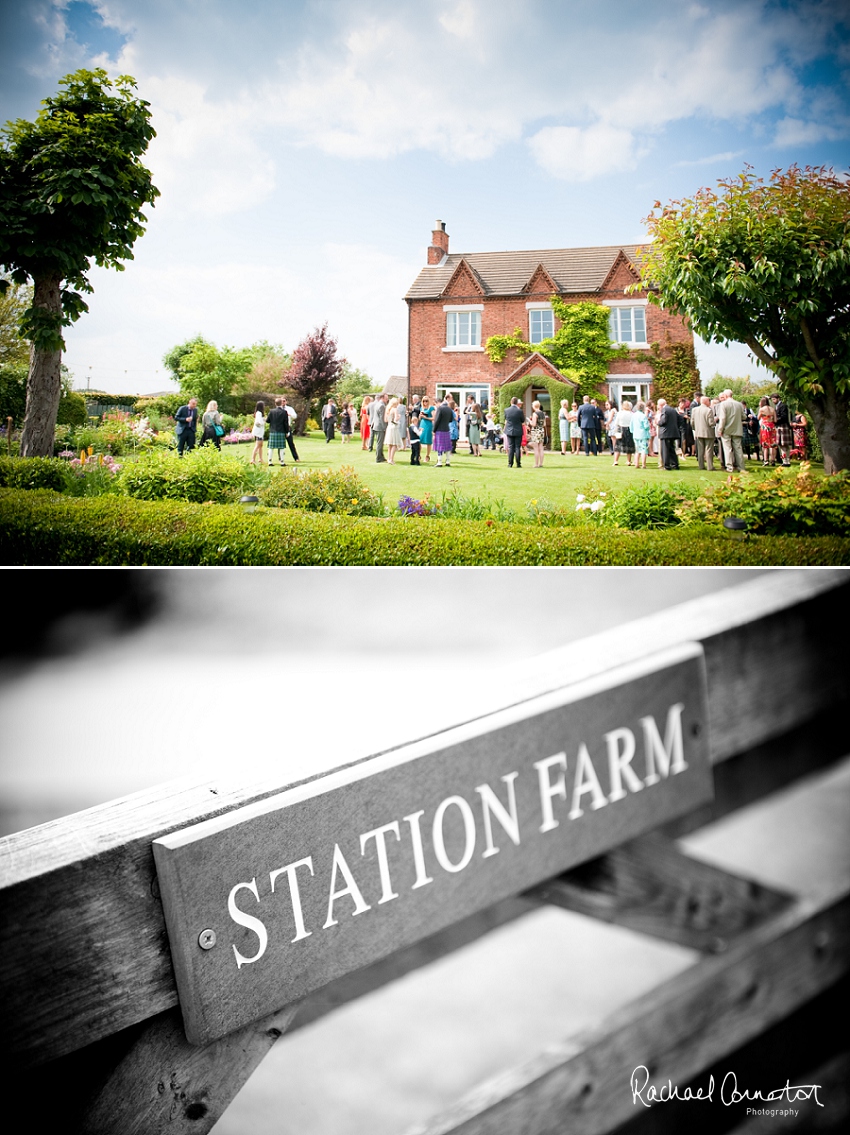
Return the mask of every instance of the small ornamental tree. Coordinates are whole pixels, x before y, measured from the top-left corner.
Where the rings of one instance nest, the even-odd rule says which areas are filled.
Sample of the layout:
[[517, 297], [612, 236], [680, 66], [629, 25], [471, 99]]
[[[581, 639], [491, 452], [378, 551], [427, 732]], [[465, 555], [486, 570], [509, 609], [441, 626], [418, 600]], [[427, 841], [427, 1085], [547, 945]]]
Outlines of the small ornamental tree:
[[[337, 340], [329, 334], [325, 324], [306, 337], [296, 348], [292, 357], [292, 364], [285, 384], [312, 408], [332, 391], [341, 377], [347, 360], [337, 355]], [[299, 415], [298, 430], [303, 434], [306, 428], [306, 415]]]
[[641, 289], [649, 289], [649, 300], [687, 317], [695, 331], [707, 340], [745, 343], [756, 357], [776, 375], [780, 391], [789, 402], [799, 403], [814, 426], [823, 451], [825, 471], [832, 473], [850, 466], [850, 179], [823, 168], [775, 170], [767, 183], [748, 168], [737, 178], [718, 182], [718, 190], [702, 189], [692, 198], [662, 206], [659, 201], [646, 221], [653, 242], [642, 250]]
[[[35, 121], [8, 122], [0, 134], [0, 264], [17, 284], [33, 283], [34, 294], [19, 323], [19, 333], [32, 342], [27, 389], [27, 408], [21, 447], [22, 456], [51, 455], [59, 397], [61, 353], [65, 345], [61, 331], [88, 309], [80, 293], [93, 291], [86, 275], [92, 264], [124, 270], [122, 261], [132, 259], [132, 245], [143, 232], [146, 219], [141, 210], [159, 195], [140, 159], [154, 135], [147, 103], [134, 95], [135, 81], [127, 75], [112, 81], [103, 69], [78, 71], [60, 80], [60, 93], [44, 101]], [[8, 290], [8, 281], [0, 278], [0, 293]]]

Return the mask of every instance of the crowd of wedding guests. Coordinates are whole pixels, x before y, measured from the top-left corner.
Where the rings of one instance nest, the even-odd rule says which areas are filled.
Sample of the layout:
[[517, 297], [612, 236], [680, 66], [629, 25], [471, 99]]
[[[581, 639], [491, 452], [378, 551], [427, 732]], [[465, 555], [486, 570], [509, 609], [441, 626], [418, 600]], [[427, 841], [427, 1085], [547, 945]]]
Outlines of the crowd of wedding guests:
[[[672, 405], [664, 399], [617, 403], [584, 396], [580, 402], [563, 400], [557, 413], [561, 456], [611, 456], [613, 465], [624, 464], [645, 469], [650, 457], [667, 470], [677, 469], [682, 458], [696, 458], [699, 469], [743, 471], [749, 462], [761, 461], [764, 466], [789, 465], [792, 457], [804, 460], [808, 457], [808, 422], [802, 413], [792, 414], [779, 394], [738, 400], [728, 389], [713, 397], [697, 393]], [[407, 451], [412, 465], [433, 461], [437, 467], [450, 464], [461, 437], [462, 422], [470, 456], [480, 457], [486, 449], [505, 452], [509, 466], [521, 467], [522, 457], [533, 456], [535, 468], [541, 466], [552, 439], [551, 418], [536, 400], [526, 415], [518, 398], [513, 398], [500, 423], [470, 395], [462, 407], [448, 394], [437, 400], [414, 394], [409, 406], [404, 399], [386, 393], [364, 397], [359, 409], [351, 401], [340, 406], [331, 398], [322, 409], [322, 425], [327, 442], [333, 441], [338, 425], [343, 443], [349, 442], [359, 426], [362, 449], [374, 452], [376, 462], [395, 464], [400, 453]]]

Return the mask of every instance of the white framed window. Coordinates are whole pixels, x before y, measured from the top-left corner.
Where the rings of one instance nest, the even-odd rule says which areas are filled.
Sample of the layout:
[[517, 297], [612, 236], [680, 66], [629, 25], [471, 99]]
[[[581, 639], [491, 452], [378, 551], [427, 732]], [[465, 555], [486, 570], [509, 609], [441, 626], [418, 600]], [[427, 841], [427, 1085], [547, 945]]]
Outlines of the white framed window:
[[462, 306], [446, 305], [444, 309], [446, 316], [446, 344], [444, 350], [468, 351], [473, 350], [483, 350], [481, 343], [481, 332], [483, 305], [466, 305]]
[[648, 347], [645, 316], [646, 302], [610, 301], [605, 305], [609, 307], [609, 337], [612, 343], [616, 343], [634, 347]]
[[529, 342], [535, 344], [554, 336], [554, 313], [549, 303], [533, 303], [529, 302], [525, 305], [528, 312], [529, 328]]

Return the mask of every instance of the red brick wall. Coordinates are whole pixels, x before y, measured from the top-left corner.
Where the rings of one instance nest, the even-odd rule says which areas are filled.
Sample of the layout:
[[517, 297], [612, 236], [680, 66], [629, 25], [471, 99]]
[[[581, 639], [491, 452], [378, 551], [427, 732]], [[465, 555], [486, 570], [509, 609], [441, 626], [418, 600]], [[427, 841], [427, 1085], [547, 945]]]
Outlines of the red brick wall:
[[[492, 335], [512, 333], [518, 325], [525, 337], [529, 329], [526, 302], [549, 300], [550, 292], [508, 297], [485, 297], [475, 294], [409, 301], [409, 373], [410, 389], [423, 388], [433, 397], [438, 383], [489, 383], [494, 391], [518, 365], [513, 351], [500, 363], [491, 363], [485, 351], [443, 352], [446, 339], [446, 314], [443, 310], [444, 304], [483, 304], [482, 321], [482, 344]], [[648, 342], [692, 342], [692, 334], [682, 319], [649, 304], [646, 312]], [[625, 264], [621, 264], [602, 292], [589, 294], [573, 294], [562, 297], [566, 302], [624, 300], [624, 287], [635, 280]], [[644, 363], [638, 354], [638, 360], [612, 360], [611, 374], [651, 374], [649, 359]], [[642, 298], [644, 293], [637, 293], [636, 298]]]

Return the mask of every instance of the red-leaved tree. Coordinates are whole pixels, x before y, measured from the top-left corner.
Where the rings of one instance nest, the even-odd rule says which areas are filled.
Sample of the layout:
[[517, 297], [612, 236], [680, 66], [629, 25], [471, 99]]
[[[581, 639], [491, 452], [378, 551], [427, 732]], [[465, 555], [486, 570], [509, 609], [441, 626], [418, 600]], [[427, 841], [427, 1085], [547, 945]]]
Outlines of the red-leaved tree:
[[[337, 355], [337, 340], [329, 334], [326, 324], [303, 339], [293, 353], [291, 367], [284, 383], [306, 402], [315, 416], [316, 404], [329, 395], [340, 378], [347, 360]], [[305, 432], [307, 415], [299, 414], [298, 431], [301, 435]]]

